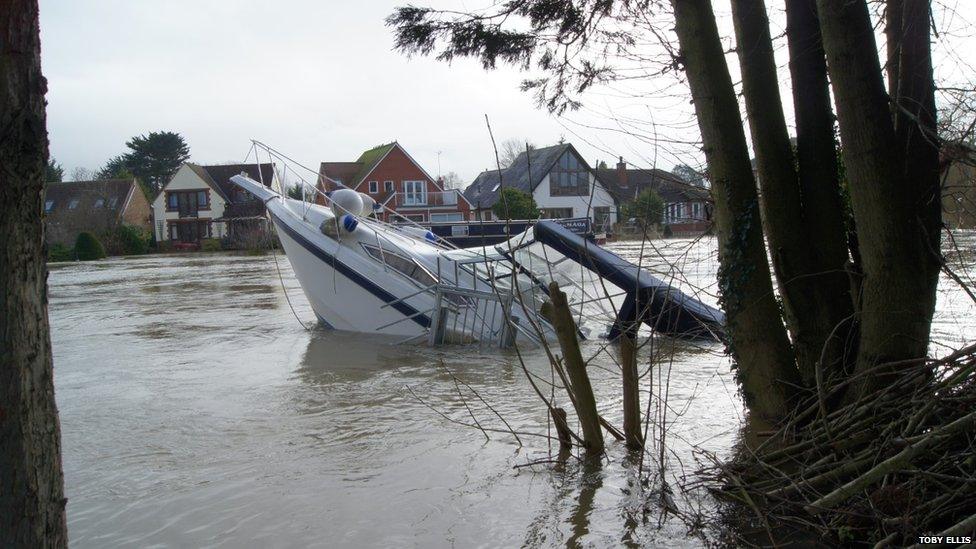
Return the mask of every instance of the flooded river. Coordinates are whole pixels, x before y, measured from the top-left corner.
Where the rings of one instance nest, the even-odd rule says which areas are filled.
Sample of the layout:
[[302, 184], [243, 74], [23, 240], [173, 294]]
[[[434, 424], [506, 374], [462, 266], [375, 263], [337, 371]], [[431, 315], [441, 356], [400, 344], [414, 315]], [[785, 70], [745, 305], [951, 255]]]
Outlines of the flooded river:
[[[51, 265], [49, 284], [57, 398], [61, 416], [69, 533], [73, 547], [217, 546], [332, 547], [413, 546], [426, 547], [698, 545], [678, 520], [659, 521], [653, 498], [633, 484], [634, 473], [622, 447], [612, 442], [605, 468], [585, 473], [573, 467], [554, 473], [549, 466], [516, 467], [548, 456], [547, 427], [545, 408], [531, 390], [515, 352], [463, 347], [401, 346], [383, 338], [304, 329], [290, 309], [306, 324], [315, 319], [284, 257], [266, 256], [194, 254], [111, 259], [98, 262]], [[718, 348], [681, 347], [662, 339], [667, 352], [650, 374], [659, 388], [667, 380], [668, 469], [673, 477], [694, 469], [693, 445], [726, 455], [735, 442], [743, 411], [727, 360]], [[682, 269], [676, 281], [714, 304], [714, 240], [693, 243], [677, 240], [644, 252], [653, 269], [668, 275], [670, 262]], [[942, 291], [936, 333], [949, 343], [963, 340], [976, 314], [971, 302], [952, 289]], [[612, 359], [604, 352], [590, 364], [600, 407], [619, 425], [619, 379]], [[481, 432], [445, 420], [471, 421], [449, 371], [472, 388], [459, 387], [484, 426], [506, 429], [471, 391], [488, 401], [520, 435], [522, 445], [509, 433], [493, 433], [489, 442]], [[549, 379], [549, 366], [543, 351], [522, 349], [527, 369]], [[640, 243], [614, 245], [621, 255], [636, 257]], [[601, 342], [589, 342], [586, 351], [596, 353]]]

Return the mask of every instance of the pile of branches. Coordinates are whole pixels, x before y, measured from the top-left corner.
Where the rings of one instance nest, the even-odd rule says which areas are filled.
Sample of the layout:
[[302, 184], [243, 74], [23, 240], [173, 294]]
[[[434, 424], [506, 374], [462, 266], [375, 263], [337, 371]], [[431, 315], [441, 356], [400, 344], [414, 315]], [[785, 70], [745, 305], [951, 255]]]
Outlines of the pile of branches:
[[900, 375], [887, 386], [854, 402], [830, 406], [832, 400], [859, 381], [856, 377], [807, 398], [794, 417], [760, 444], [745, 445], [733, 462], [725, 463], [713, 458], [703, 475], [704, 482], [733, 505], [725, 507], [736, 515], [738, 543], [777, 545], [811, 536], [812, 542], [833, 544], [864, 543], [877, 547], [914, 545], [923, 536], [963, 537], [976, 532], [976, 345], [971, 345], [942, 359], [900, 365]]

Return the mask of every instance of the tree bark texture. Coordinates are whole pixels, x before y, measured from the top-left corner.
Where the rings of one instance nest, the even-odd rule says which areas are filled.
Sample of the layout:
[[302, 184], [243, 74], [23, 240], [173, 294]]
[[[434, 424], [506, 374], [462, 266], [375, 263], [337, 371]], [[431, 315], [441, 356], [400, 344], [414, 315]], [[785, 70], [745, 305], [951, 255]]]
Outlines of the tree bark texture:
[[847, 266], [851, 258], [848, 252], [845, 206], [841, 196], [834, 131], [834, 114], [831, 106], [826, 62], [816, 10], [816, 0], [786, 0], [787, 31], [796, 131], [796, 162], [803, 207], [805, 234], [811, 256], [810, 277], [817, 296], [813, 303], [820, 325], [827, 328], [829, 334], [840, 325], [824, 354], [824, 370], [829, 373], [838, 363], [843, 363], [851, 340], [856, 340], [856, 330], [853, 326], [854, 297], [851, 293]]
[[552, 323], [557, 335], [562, 353], [563, 365], [570, 383], [575, 407], [583, 435], [584, 444], [588, 453], [598, 454], [603, 452], [604, 446], [599, 416], [596, 406], [595, 398], [582, 356], [577, 337], [578, 328], [572, 316], [565, 293], [560, 290], [558, 284], [554, 282], [548, 287], [552, 306]]
[[[817, 363], [824, 354], [822, 349], [838, 322], [838, 316], [828, 305], [838, 305], [843, 309], [842, 299], [849, 298], [847, 281], [842, 270], [847, 257], [831, 266], [817, 265], [806, 220], [816, 220], [823, 214], [841, 219], [836, 212], [819, 212], [816, 199], [807, 207], [802, 194], [782, 105], [766, 10], [762, 0], [733, 0], [731, 4], [746, 107], [755, 155], [760, 188], [763, 219], [774, 269], [801, 376], [807, 386], [813, 386]], [[842, 278], [843, 286], [826, 287], [821, 278], [832, 270]], [[828, 361], [834, 365], [842, 358], [842, 345], [833, 345], [829, 348], [835, 351]], [[824, 184], [834, 183], [836, 193], [836, 175]], [[823, 115], [832, 115], [828, 109]]]
[[641, 450], [644, 444], [641, 420], [641, 411], [639, 395], [639, 376], [637, 360], [638, 354], [637, 342], [632, 332], [626, 331], [619, 338], [622, 375], [623, 401], [623, 417], [624, 435], [628, 448], [632, 450]]
[[48, 153], [45, 113], [46, 82], [41, 73], [38, 9], [37, 0], [4, 0], [0, 5], [0, 289], [0, 472], [0, 547], [64, 547], [67, 543], [60, 447], [60, 429], [54, 395], [51, 349], [47, 311], [45, 247], [42, 220], [43, 183]]
[[800, 379], [774, 294], [763, 239], [756, 184], [753, 176], [742, 122], [711, 5], [709, 0], [672, 0], [683, 65], [690, 85], [712, 181], [712, 193], [715, 206], [715, 226], [719, 244], [719, 283], [726, 316], [730, 348], [737, 366], [737, 372], [745, 400], [754, 414], [767, 421], [777, 421], [786, 413]]
[[[856, 372], [883, 363], [926, 356], [938, 277], [933, 268], [932, 242], [919, 208], [920, 182], [905, 172], [903, 155], [916, 152], [899, 146], [879, 62], [876, 43], [866, 3], [862, 0], [818, 0], [817, 5], [826, 55], [837, 107], [844, 161], [857, 228], [863, 275], [861, 282], [860, 336]], [[887, 383], [884, 374], [865, 378], [853, 396]]]
[[915, 190], [915, 207], [923, 237], [929, 246], [929, 260], [925, 264], [934, 285], [942, 266], [940, 251], [942, 220], [939, 150], [936, 122], [935, 88], [931, 52], [930, 21], [930, 0], [900, 0], [888, 8], [902, 7], [897, 96], [893, 97], [895, 114], [894, 119], [900, 166], [909, 186]]

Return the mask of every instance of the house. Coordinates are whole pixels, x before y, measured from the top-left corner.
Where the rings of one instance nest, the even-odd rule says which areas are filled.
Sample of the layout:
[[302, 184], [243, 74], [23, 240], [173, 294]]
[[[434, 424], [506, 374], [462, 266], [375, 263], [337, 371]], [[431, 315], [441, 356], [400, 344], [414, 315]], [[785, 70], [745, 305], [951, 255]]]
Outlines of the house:
[[711, 227], [712, 205], [708, 189], [690, 184], [671, 173], [658, 169], [629, 169], [621, 156], [615, 168], [596, 170], [599, 178], [622, 205], [632, 202], [641, 193], [648, 189], [654, 190], [662, 199], [665, 205], [662, 224], [670, 228], [672, 233], [677, 236], [701, 234]]
[[589, 218], [597, 230], [608, 228], [617, 222], [617, 205], [615, 199], [574, 147], [568, 143], [522, 152], [509, 167], [502, 170], [488, 170], [481, 173], [465, 191], [465, 195], [475, 208], [479, 219], [487, 220], [498, 219], [491, 209], [499, 198], [499, 192], [503, 187], [516, 188], [524, 192], [531, 194], [543, 218]]
[[89, 232], [103, 239], [121, 225], [130, 225], [149, 231], [151, 227], [149, 203], [135, 179], [112, 179], [106, 180], [47, 183], [44, 205], [46, 221], [46, 237], [49, 245], [57, 244], [72, 247], [79, 232]]
[[238, 239], [264, 234], [266, 223], [264, 216], [264, 205], [252, 195], [232, 184], [229, 179], [234, 175], [243, 174], [270, 187], [277, 184], [273, 164], [236, 164], [203, 166], [187, 162], [182, 165], [156, 197], [152, 204], [155, 234], [157, 242], [172, 242], [182, 247], [196, 245], [203, 239], [228, 237]]
[[[362, 153], [355, 162], [321, 162], [318, 186], [321, 191], [328, 192], [344, 186], [368, 195], [387, 209], [413, 221], [422, 223], [435, 222], [462, 221], [470, 219], [471, 206], [458, 190], [444, 189], [441, 181], [435, 179], [414, 160], [397, 141], [368, 149]], [[379, 214], [383, 220], [396, 221], [397, 216], [384, 212]]]

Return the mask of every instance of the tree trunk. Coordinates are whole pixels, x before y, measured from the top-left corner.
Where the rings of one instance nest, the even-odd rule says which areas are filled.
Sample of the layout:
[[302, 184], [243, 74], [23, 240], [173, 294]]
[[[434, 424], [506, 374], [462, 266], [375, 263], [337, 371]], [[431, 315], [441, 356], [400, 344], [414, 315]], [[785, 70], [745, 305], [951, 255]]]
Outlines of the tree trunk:
[[5, 0], [0, 6], [0, 236], [0, 387], [0, 547], [63, 547], [67, 542], [60, 448], [60, 429], [54, 395], [51, 348], [47, 312], [45, 247], [42, 220], [43, 183], [48, 154], [45, 115], [46, 82], [41, 74], [38, 11], [37, 0]]
[[926, 0], [900, 0], [892, 4], [902, 6], [902, 28], [899, 51], [898, 82], [894, 119], [901, 169], [910, 187], [914, 189], [917, 223], [929, 249], [929, 261], [925, 262], [934, 291], [942, 264], [940, 252], [942, 221], [939, 145], [936, 123], [935, 89], [930, 44], [930, 2]]
[[[902, 156], [916, 151], [899, 149], [878, 57], [876, 44], [866, 3], [862, 0], [818, 0], [818, 12], [832, 85], [835, 93], [844, 160], [858, 233], [858, 240], [863, 269], [861, 288], [861, 330], [856, 371], [862, 371], [880, 363], [918, 358], [926, 355], [937, 281], [932, 268], [931, 237], [919, 215], [920, 182], [912, 179], [902, 170]], [[852, 396], [887, 384], [885, 373], [895, 373], [891, 370], [864, 379]]]
[[[817, 298], [811, 301], [823, 335], [836, 334], [824, 353], [824, 370], [828, 372], [845, 361], [849, 341], [856, 340], [852, 317], [855, 308], [846, 267], [850, 259], [845, 224], [845, 206], [841, 197], [834, 132], [834, 115], [831, 107], [826, 65], [816, 8], [816, 0], [791, 0], [786, 3], [787, 30], [794, 109], [796, 124], [796, 157], [806, 239], [817, 246], [809, 246], [811, 257], [809, 282]], [[843, 324], [835, 333], [835, 327]]]
[[903, 0], [887, 0], [885, 10], [885, 32], [887, 41], [886, 48], [887, 56], [885, 68], [888, 78], [888, 94], [893, 99], [898, 95], [898, 82], [900, 46], [903, 23], [902, 19], [903, 9]]
[[626, 331], [620, 336], [620, 355], [622, 371], [624, 437], [628, 448], [632, 450], [641, 450], [644, 444], [641, 420], [641, 410], [639, 396], [639, 379], [637, 359], [638, 355], [637, 343], [633, 333]]
[[[816, 201], [808, 209], [804, 203], [783, 111], [765, 6], [761, 0], [733, 0], [731, 4], [739, 58], [742, 72], [743, 89], [762, 196], [761, 200], [763, 219], [777, 281], [801, 376], [808, 387], [814, 384], [816, 368], [826, 342], [837, 323], [837, 315], [826, 306], [839, 301], [830, 292], [838, 289], [825, 287], [820, 278], [831, 269], [815, 267], [813, 241], [807, 231], [807, 219], [817, 220], [822, 214], [840, 219], [836, 212], [820, 212]], [[843, 260], [830, 267], [843, 277]], [[847, 294], [847, 280], [842, 279], [841, 297]], [[836, 365], [838, 356], [830, 356], [829, 362]], [[841, 345], [831, 345], [830, 350], [843, 350]], [[817, 114], [829, 117], [832, 113], [828, 110]], [[823, 183], [828, 186], [836, 176]]]
[[552, 323], [559, 341], [564, 365], [571, 385], [568, 389], [572, 391], [574, 403], [583, 434], [583, 439], [587, 452], [591, 454], [603, 453], [604, 445], [599, 417], [592, 388], [581, 353], [577, 336], [578, 328], [572, 317], [572, 313], [568, 305], [566, 294], [562, 292], [556, 282], [552, 282], [549, 287]]
[[716, 233], [719, 241], [719, 283], [726, 315], [730, 346], [745, 399], [754, 414], [766, 421], [777, 421], [789, 410], [795, 387], [800, 382], [790, 346], [774, 295], [763, 240], [757, 193], [737, 102], [709, 0], [672, 0], [681, 50], [681, 57], [690, 85], [711, 176]]

